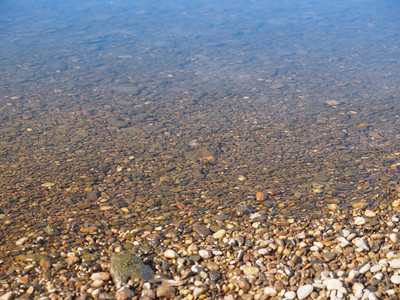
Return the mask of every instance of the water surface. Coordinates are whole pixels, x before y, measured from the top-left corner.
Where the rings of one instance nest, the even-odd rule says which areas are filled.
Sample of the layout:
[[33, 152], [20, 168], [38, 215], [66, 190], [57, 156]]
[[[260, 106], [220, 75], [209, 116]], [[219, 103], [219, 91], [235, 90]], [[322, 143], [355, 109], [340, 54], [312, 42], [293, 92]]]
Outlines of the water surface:
[[[257, 205], [265, 210], [297, 216], [321, 214], [328, 203], [336, 203], [345, 211], [352, 202], [366, 201], [371, 205], [379, 205], [379, 197], [384, 197], [387, 186], [399, 181], [400, 88], [400, 4], [394, 1], [204, 1], [3, 1], [0, 5], [0, 132], [1, 204], [5, 214], [32, 220], [32, 210], [50, 217], [62, 218], [69, 208], [84, 204], [109, 205], [115, 210], [126, 207], [161, 214], [172, 209], [177, 201], [191, 207], [193, 213], [233, 208], [239, 204]], [[268, 202], [254, 202], [254, 194], [275, 188]]]

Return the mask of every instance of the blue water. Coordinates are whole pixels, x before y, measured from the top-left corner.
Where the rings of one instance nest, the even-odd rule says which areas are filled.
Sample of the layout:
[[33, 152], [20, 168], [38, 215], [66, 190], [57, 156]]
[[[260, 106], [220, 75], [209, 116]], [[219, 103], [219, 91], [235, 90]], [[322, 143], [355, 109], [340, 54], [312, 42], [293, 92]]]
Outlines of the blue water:
[[[145, 157], [136, 162], [140, 169], [156, 168], [161, 171], [148, 182], [138, 182], [137, 193], [141, 193], [146, 183], [148, 194], [160, 195], [173, 186], [190, 186], [209, 191], [212, 197], [224, 193], [233, 199], [242, 199], [266, 188], [278, 188], [290, 195], [299, 191], [323, 202], [324, 196], [313, 194], [312, 183], [316, 174], [324, 174], [327, 189], [344, 190], [354, 198], [358, 198], [352, 181], [367, 180], [373, 186], [383, 175], [398, 181], [398, 173], [392, 166], [399, 164], [400, 116], [400, 3], [396, 1], [145, 1], [1, 1], [0, 6], [0, 123], [2, 166], [21, 161], [22, 152], [28, 149], [46, 149], [48, 156], [32, 150], [40, 171], [29, 165], [7, 178], [33, 176], [40, 182], [58, 170], [53, 162], [58, 157], [72, 177], [100, 170], [101, 162], [107, 161], [116, 166], [121, 162], [109, 153], [116, 151], [122, 157]], [[178, 177], [159, 191], [157, 184], [171, 162], [162, 158], [169, 155], [174, 156], [172, 177]], [[201, 161], [206, 157], [212, 157], [212, 166], [206, 166], [206, 184], [192, 177], [192, 169], [201, 168]], [[72, 160], [68, 153], [71, 149], [87, 153]], [[230, 183], [214, 190], [208, 184], [221, 181]], [[245, 174], [246, 182], [235, 182], [236, 176]], [[339, 105], [329, 105], [325, 101], [337, 101]], [[373, 187], [364, 193], [374, 194]], [[156, 157], [153, 162], [145, 156]]]

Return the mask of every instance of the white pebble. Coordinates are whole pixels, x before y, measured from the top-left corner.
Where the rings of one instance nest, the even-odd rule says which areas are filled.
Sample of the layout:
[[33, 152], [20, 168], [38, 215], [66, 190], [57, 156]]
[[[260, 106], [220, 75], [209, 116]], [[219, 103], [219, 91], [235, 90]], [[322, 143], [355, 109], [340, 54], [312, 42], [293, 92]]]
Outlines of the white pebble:
[[338, 279], [327, 279], [329, 280], [325, 280], [324, 283], [326, 286], [328, 291], [331, 290], [337, 290], [343, 286], [343, 283]]
[[273, 297], [277, 295], [277, 292], [274, 288], [270, 287], [266, 287], [264, 290], [264, 294], [270, 297]]
[[366, 210], [364, 214], [366, 215], [364, 216], [371, 217], [375, 217], [376, 216], [376, 212], [370, 210]]
[[390, 281], [394, 284], [400, 284], [400, 275], [393, 275], [390, 280], [392, 280]]
[[314, 282], [313, 285], [314, 288], [320, 289], [322, 290], [326, 288], [326, 285], [322, 283], [318, 282]]
[[174, 258], [178, 258], [179, 256], [174, 250], [168, 249], [164, 252], [164, 256], [167, 258], [171, 258], [170, 259]]
[[306, 298], [313, 292], [314, 288], [312, 285], [308, 284], [309, 285], [305, 285], [298, 288], [297, 293], [297, 297], [301, 300]]
[[344, 236], [346, 239], [347, 235], [348, 237], [351, 232], [349, 230], [345, 229], [342, 230], [343, 238]]
[[394, 268], [395, 269], [399, 269], [400, 267], [400, 259], [394, 259], [390, 261], [389, 262], [390, 267]]
[[365, 239], [363, 238], [355, 238], [354, 243], [354, 244], [357, 248], [356, 251], [360, 252], [365, 251], [369, 251], [369, 248], [367, 243]]
[[382, 270], [382, 266], [378, 265], [375, 265], [371, 267], [370, 270], [373, 274], [374, 273], [378, 272]]
[[370, 270], [371, 266], [368, 262], [367, 264], [366, 264], [362, 267], [360, 268], [359, 272], [362, 274], [364, 274]]
[[208, 259], [212, 257], [212, 253], [210, 251], [206, 250], [202, 250], [204, 249], [198, 251], [199, 256], [205, 259]]
[[204, 288], [200, 287], [195, 287], [193, 291], [193, 295], [195, 299], [199, 297], [200, 295], [204, 294], [205, 290]]
[[348, 278], [349, 280], [353, 280], [355, 278], [359, 276], [360, 272], [356, 270], [350, 270], [349, 273]]
[[338, 239], [337, 237], [338, 242], [339, 242], [341, 247], [343, 248], [349, 245], [350, 242], [345, 238], [343, 237], [339, 237]]
[[364, 285], [361, 283], [357, 282], [353, 284], [352, 290], [354, 294], [357, 298], [361, 298], [362, 296], [362, 292], [364, 288]]
[[363, 217], [356, 217], [354, 221], [354, 224], [358, 225], [362, 225], [366, 224], [366, 219]]
[[285, 293], [284, 296], [286, 299], [291, 300], [296, 298], [296, 293], [293, 291], [289, 291]]

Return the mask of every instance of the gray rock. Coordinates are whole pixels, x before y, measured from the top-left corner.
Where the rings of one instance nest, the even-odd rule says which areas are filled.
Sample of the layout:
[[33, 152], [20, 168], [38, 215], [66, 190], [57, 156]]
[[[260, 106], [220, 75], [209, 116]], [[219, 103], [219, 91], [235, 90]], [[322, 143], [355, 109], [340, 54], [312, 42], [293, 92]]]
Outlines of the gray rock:
[[198, 224], [196, 224], [193, 226], [193, 230], [198, 233], [200, 237], [204, 239], [206, 237], [211, 234], [211, 231], [207, 228], [202, 225]]
[[140, 258], [130, 253], [122, 253], [111, 256], [110, 265], [110, 273], [117, 287], [121, 287], [125, 284], [131, 279], [139, 279], [147, 281], [152, 279], [154, 275], [154, 271], [148, 266], [144, 265]]

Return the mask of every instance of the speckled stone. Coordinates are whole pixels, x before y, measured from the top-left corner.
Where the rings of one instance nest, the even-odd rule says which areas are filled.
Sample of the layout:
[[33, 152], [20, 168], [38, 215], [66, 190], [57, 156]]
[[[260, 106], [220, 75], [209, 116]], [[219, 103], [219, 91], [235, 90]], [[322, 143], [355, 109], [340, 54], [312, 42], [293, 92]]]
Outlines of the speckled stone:
[[122, 253], [111, 256], [110, 263], [110, 274], [118, 288], [127, 283], [129, 279], [134, 279], [151, 280], [154, 275], [154, 271], [149, 267], [143, 264], [140, 258], [130, 253]]

